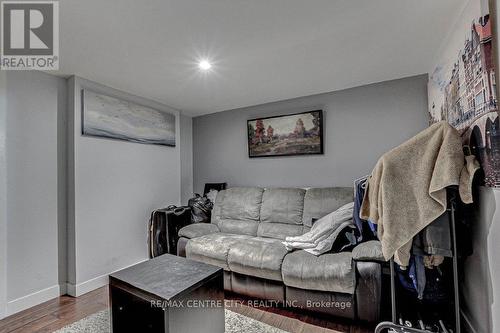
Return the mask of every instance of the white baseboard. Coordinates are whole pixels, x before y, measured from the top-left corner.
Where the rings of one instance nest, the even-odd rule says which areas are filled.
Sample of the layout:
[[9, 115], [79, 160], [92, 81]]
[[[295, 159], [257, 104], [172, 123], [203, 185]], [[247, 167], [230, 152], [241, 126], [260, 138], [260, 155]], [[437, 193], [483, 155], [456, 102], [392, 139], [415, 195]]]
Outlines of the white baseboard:
[[148, 260], [146, 259], [114, 271], [97, 277], [75, 285], [76, 284], [66, 283], [66, 293], [71, 296], [78, 297], [82, 295], [97, 289], [105, 286], [109, 284], [109, 275], [126, 268], [136, 265]]
[[36, 292], [8, 302], [6, 306], [6, 317], [11, 315], [29, 308], [60, 296], [60, 288], [58, 284], [54, 286], [50, 287]]
[[460, 313], [463, 319], [463, 321], [462, 321], [464, 324], [463, 331], [469, 333], [477, 333], [477, 331], [473, 326], [468, 316], [461, 310]]
[[99, 288], [107, 285], [109, 281], [109, 274], [106, 274], [81, 283], [74, 285], [76, 284], [67, 283], [66, 290], [67, 288], [67, 294], [74, 297], [78, 297], [89, 292]]

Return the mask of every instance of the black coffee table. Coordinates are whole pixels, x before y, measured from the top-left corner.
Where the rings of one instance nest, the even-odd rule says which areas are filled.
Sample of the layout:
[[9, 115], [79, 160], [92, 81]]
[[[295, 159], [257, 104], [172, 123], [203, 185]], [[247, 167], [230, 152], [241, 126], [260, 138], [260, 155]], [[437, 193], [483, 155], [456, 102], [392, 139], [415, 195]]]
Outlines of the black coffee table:
[[194, 333], [198, 332], [211, 333], [224, 333], [224, 303], [223, 270], [217, 267], [168, 254], [153, 259], [115, 273], [110, 275], [110, 293], [112, 332], [116, 333], [127, 332], [137, 332]]

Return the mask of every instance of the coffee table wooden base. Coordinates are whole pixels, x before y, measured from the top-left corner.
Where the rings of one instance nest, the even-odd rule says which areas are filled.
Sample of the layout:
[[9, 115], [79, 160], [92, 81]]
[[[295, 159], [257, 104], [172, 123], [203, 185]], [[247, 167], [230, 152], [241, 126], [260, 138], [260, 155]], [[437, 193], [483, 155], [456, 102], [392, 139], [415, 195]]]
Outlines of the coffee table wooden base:
[[113, 333], [148, 332], [163, 333], [224, 333], [224, 301], [223, 276], [222, 269], [210, 275], [210, 276], [173, 297], [165, 297], [140, 288], [120, 278], [118, 274], [110, 275], [111, 324]]

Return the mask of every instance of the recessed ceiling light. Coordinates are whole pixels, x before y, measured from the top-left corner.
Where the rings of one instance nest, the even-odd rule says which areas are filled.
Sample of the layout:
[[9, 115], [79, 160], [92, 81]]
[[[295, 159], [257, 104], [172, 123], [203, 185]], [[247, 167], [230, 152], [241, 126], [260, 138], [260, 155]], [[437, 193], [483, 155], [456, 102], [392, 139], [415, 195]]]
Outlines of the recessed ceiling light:
[[198, 65], [198, 67], [202, 70], [206, 71], [210, 69], [212, 67], [211, 63], [207, 60], [201, 60]]

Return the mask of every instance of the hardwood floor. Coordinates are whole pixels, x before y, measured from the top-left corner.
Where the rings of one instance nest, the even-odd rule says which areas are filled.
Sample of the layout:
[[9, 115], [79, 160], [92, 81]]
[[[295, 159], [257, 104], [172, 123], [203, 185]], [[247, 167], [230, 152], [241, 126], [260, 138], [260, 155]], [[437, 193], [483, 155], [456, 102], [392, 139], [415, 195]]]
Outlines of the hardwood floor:
[[294, 310], [286, 308], [246, 306], [245, 299], [238, 295], [230, 294], [226, 294], [226, 299], [235, 300], [239, 302], [226, 302], [226, 305], [235, 304], [226, 308], [235, 312], [279, 328], [285, 331], [295, 333], [369, 333], [374, 331], [374, 326], [366, 325], [361, 325], [350, 320], [338, 318], [330, 316], [322, 316], [298, 309]]
[[55, 331], [70, 324], [109, 307], [108, 296], [108, 288], [104, 287], [81, 296], [82, 297], [75, 298], [68, 296], [64, 296], [49, 301], [6, 318], [0, 321], [0, 333], [28, 333], [35, 332], [46, 333]]
[[[108, 288], [104, 287], [77, 298], [65, 296], [49, 301], [11, 316], [0, 321], [0, 333], [29, 333], [36, 332], [45, 333], [52, 332], [97, 312], [104, 310], [109, 307]], [[289, 332], [298, 333], [364, 333], [373, 332], [373, 327], [363, 327], [346, 320], [342, 320], [323, 317], [317, 317], [307, 313], [279, 308], [258, 308], [245, 305], [245, 300], [236, 295], [228, 295], [227, 299], [239, 301], [230, 303], [234, 305], [227, 308], [232, 311], [255, 319]]]

